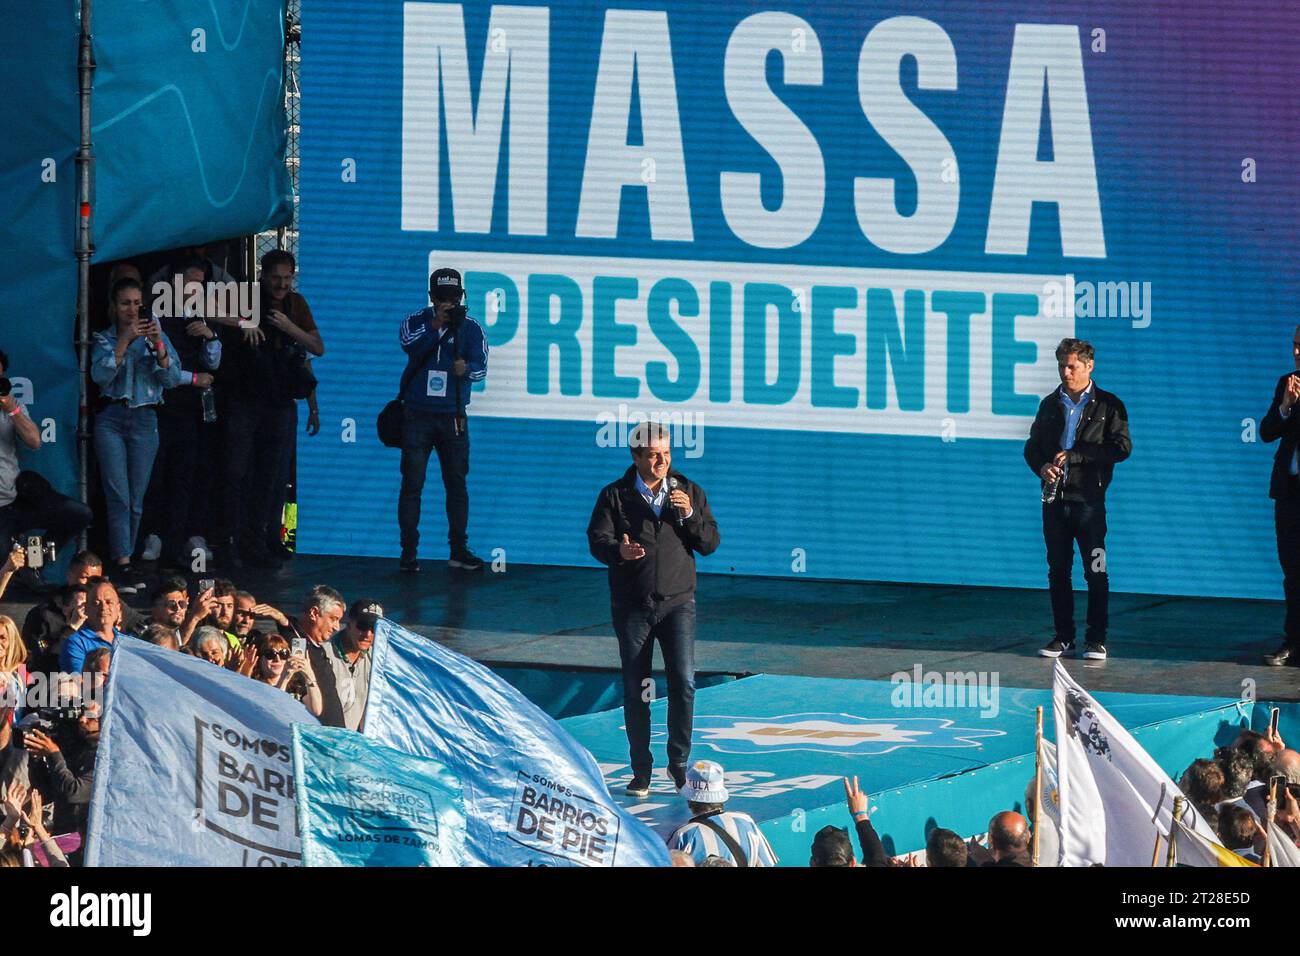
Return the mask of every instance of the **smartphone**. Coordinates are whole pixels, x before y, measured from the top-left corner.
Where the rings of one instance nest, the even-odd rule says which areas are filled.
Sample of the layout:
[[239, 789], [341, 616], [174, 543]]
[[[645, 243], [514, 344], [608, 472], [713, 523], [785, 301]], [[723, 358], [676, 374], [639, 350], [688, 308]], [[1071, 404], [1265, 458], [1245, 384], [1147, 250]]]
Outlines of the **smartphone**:
[[1269, 783], [1268, 794], [1275, 797], [1279, 805], [1284, 803], [1288, 784], [1287, 779], [1284, 775], [1275, 775], [1270, 778]]
[[198, 591], [200, 595], [206, 592], [214, 589], [215, 583], [215, 579], [200, 579], [198, 583]]
[[291, 641], [291, 653], [294, 655], [306, 656], [306, 639], [301, 637], [294, 637]]
[[1273, 708], [1271, 709], [1269, 736], [1273, 736], [1277, 733], [1280, 714], [1280, 708]]

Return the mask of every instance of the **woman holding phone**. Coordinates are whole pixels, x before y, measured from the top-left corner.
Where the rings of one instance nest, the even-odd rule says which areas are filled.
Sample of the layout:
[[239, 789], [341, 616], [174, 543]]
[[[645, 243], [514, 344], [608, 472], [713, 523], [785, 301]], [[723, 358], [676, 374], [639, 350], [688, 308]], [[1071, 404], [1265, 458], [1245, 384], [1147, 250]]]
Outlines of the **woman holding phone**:
[[110, 574], [121, 593], [133, 594], [145, 585], [131, 565], [146, 493], [159, 443], [156, 408], [162, 401], [164, 391], [181, 383], [181, 369], [171, 345], [156, 319], [143, 315], [143, 290], [138, 280], [123, 277], [113, 284], [110, 297], [110, 328], [93, 336], [91, 374], [101, 393], [94, 429], [94, 443], [107, 505], [108, 540], [112, 566]]
[[241, 653], [240, 672], [261, 682], [285, 691], [300, 701], [314, 716], [319, 717], [323, 710], [323, 700], [320, 688], [310, 663], [305, 654], [301, 652], [294, 653], [288, 641], [278, 634], [269, 634], [259, 644], [246, 646]]

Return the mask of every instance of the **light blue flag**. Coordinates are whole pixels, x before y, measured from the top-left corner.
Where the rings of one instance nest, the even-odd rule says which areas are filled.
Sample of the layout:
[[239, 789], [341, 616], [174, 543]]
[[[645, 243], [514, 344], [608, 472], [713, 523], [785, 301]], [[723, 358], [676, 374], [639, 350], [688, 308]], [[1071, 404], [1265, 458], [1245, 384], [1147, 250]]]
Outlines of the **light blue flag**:
[[293, 754], [298, 817], [305, 866], [460, 866], [463, 861], [466, 823], [460, 781], [439, 762], [394, 751], [347, 729], [295, 725], [293, 729]]
[[472, 865], [668, 866], [670, 860], [663, 840], [619, 806], [609, 794], [593, 757], [551, 718], [487, 668], [382, 618], [376, 626], [372, 674], [364, 728], [365, 736], [394, 749], [438, 761], [461, 779], [468, 822], [465, 861]]
[[298, 865], [301, 851], [295, 810], [290, 724], [317, 724], [316, 719], [289, 694], [203, 660], [124, 636], [115, 643], [89, 811], [86, 865], [113, 866], [261, 866]]

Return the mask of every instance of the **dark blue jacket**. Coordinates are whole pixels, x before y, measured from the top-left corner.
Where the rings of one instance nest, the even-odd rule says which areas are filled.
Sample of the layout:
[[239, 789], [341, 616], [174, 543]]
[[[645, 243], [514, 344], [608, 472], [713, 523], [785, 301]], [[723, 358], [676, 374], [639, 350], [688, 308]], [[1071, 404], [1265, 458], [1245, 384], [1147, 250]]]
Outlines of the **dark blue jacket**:
[[[400, 344], [409, 357], [408, 361], [417, 363], [417, 368], [402, 395], [404, 402], [413, 407], [437, 413], [455, 413], [470, 403], [472, 383], [484, 380], [486, 375], [488, 347], [481, 326], [471, 318], [465, 318], [456, 331], [444, 324], [435, 331], [430, 325], [436, 310], [432, 307], [427, 307], [409, 315], [403, 320], [399, 332]], [[455, 377], [453, 366], [456, 358], [464, 358], [467, 368], [465, 376]]]

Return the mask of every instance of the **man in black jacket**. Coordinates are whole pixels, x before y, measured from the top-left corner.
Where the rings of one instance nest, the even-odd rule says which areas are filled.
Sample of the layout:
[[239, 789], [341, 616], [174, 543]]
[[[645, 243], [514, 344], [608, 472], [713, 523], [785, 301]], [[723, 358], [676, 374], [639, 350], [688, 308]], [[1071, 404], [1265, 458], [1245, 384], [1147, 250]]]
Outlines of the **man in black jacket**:
[[601, 489], [587, 531], [590, 553], [609, 568], [613, 624], [619, 643], [623, 680], [624, 713], [633, 776], [626, 793], [641, 797], [648, 796], [653, 762], [650, 749], [650, 701], [655, 693], [651, 675], [654, 642], [658, 639], [664, 659], [668, 686], [668, 769], [679, 791], [684, 786], [692, 732], [694, 690], [695, 586], [695, 553], [708, 556], [719, 546], [719, 532], [702, 489], [671, 468], [671, 440], [669, 430], [656, 422], [638, 424], [628, 439], [634, 462], [621, 479]]
[[[1300, 435], [1300, 415], [1295, 415], [1295, 406], [1300, 397], [1300, 374], [1288, 373], [1278, 380], [1270, 407], [1259, 427], [1259, 435], [1266, 443], [1281, 440], [1273, 461], [1269, 494], [1274, 501], [1275, 530], [1278, 555], [1283, 572], [1286, 609], [1283, 644], [1272, 654], [1266, 655], [1265, 662], [1275, 666], [1300, 664], [1300, 584], [1300, 480], [1297, 476], [1297, 440]], [[1300, 325], [1293, 335], [1293, 355], [1296, 366], [1300, 370]]]
[[1109, 589], [1104, 539], [1106, 531], [1105, 493], [1112, 477], [1114, 465], [1128, 458], [1132, 449], [1125, 406], [1116, 396], [1097, 387], [1092, 380], [1095, 350], [1088, 342], [1064, 338], [1055, 350], [1062, 386], [1042, 400], [1024, 448], [1024, 459], [1043, 483], [1043, 525], [1055, 636], [1039, 653], [1051, 659], [1073, 651], [1075, 635], [1072, 577], [1075, 541], [1079, 544], [1088, 590], [1088, 614], [1083, 658], [1105, 661]]

